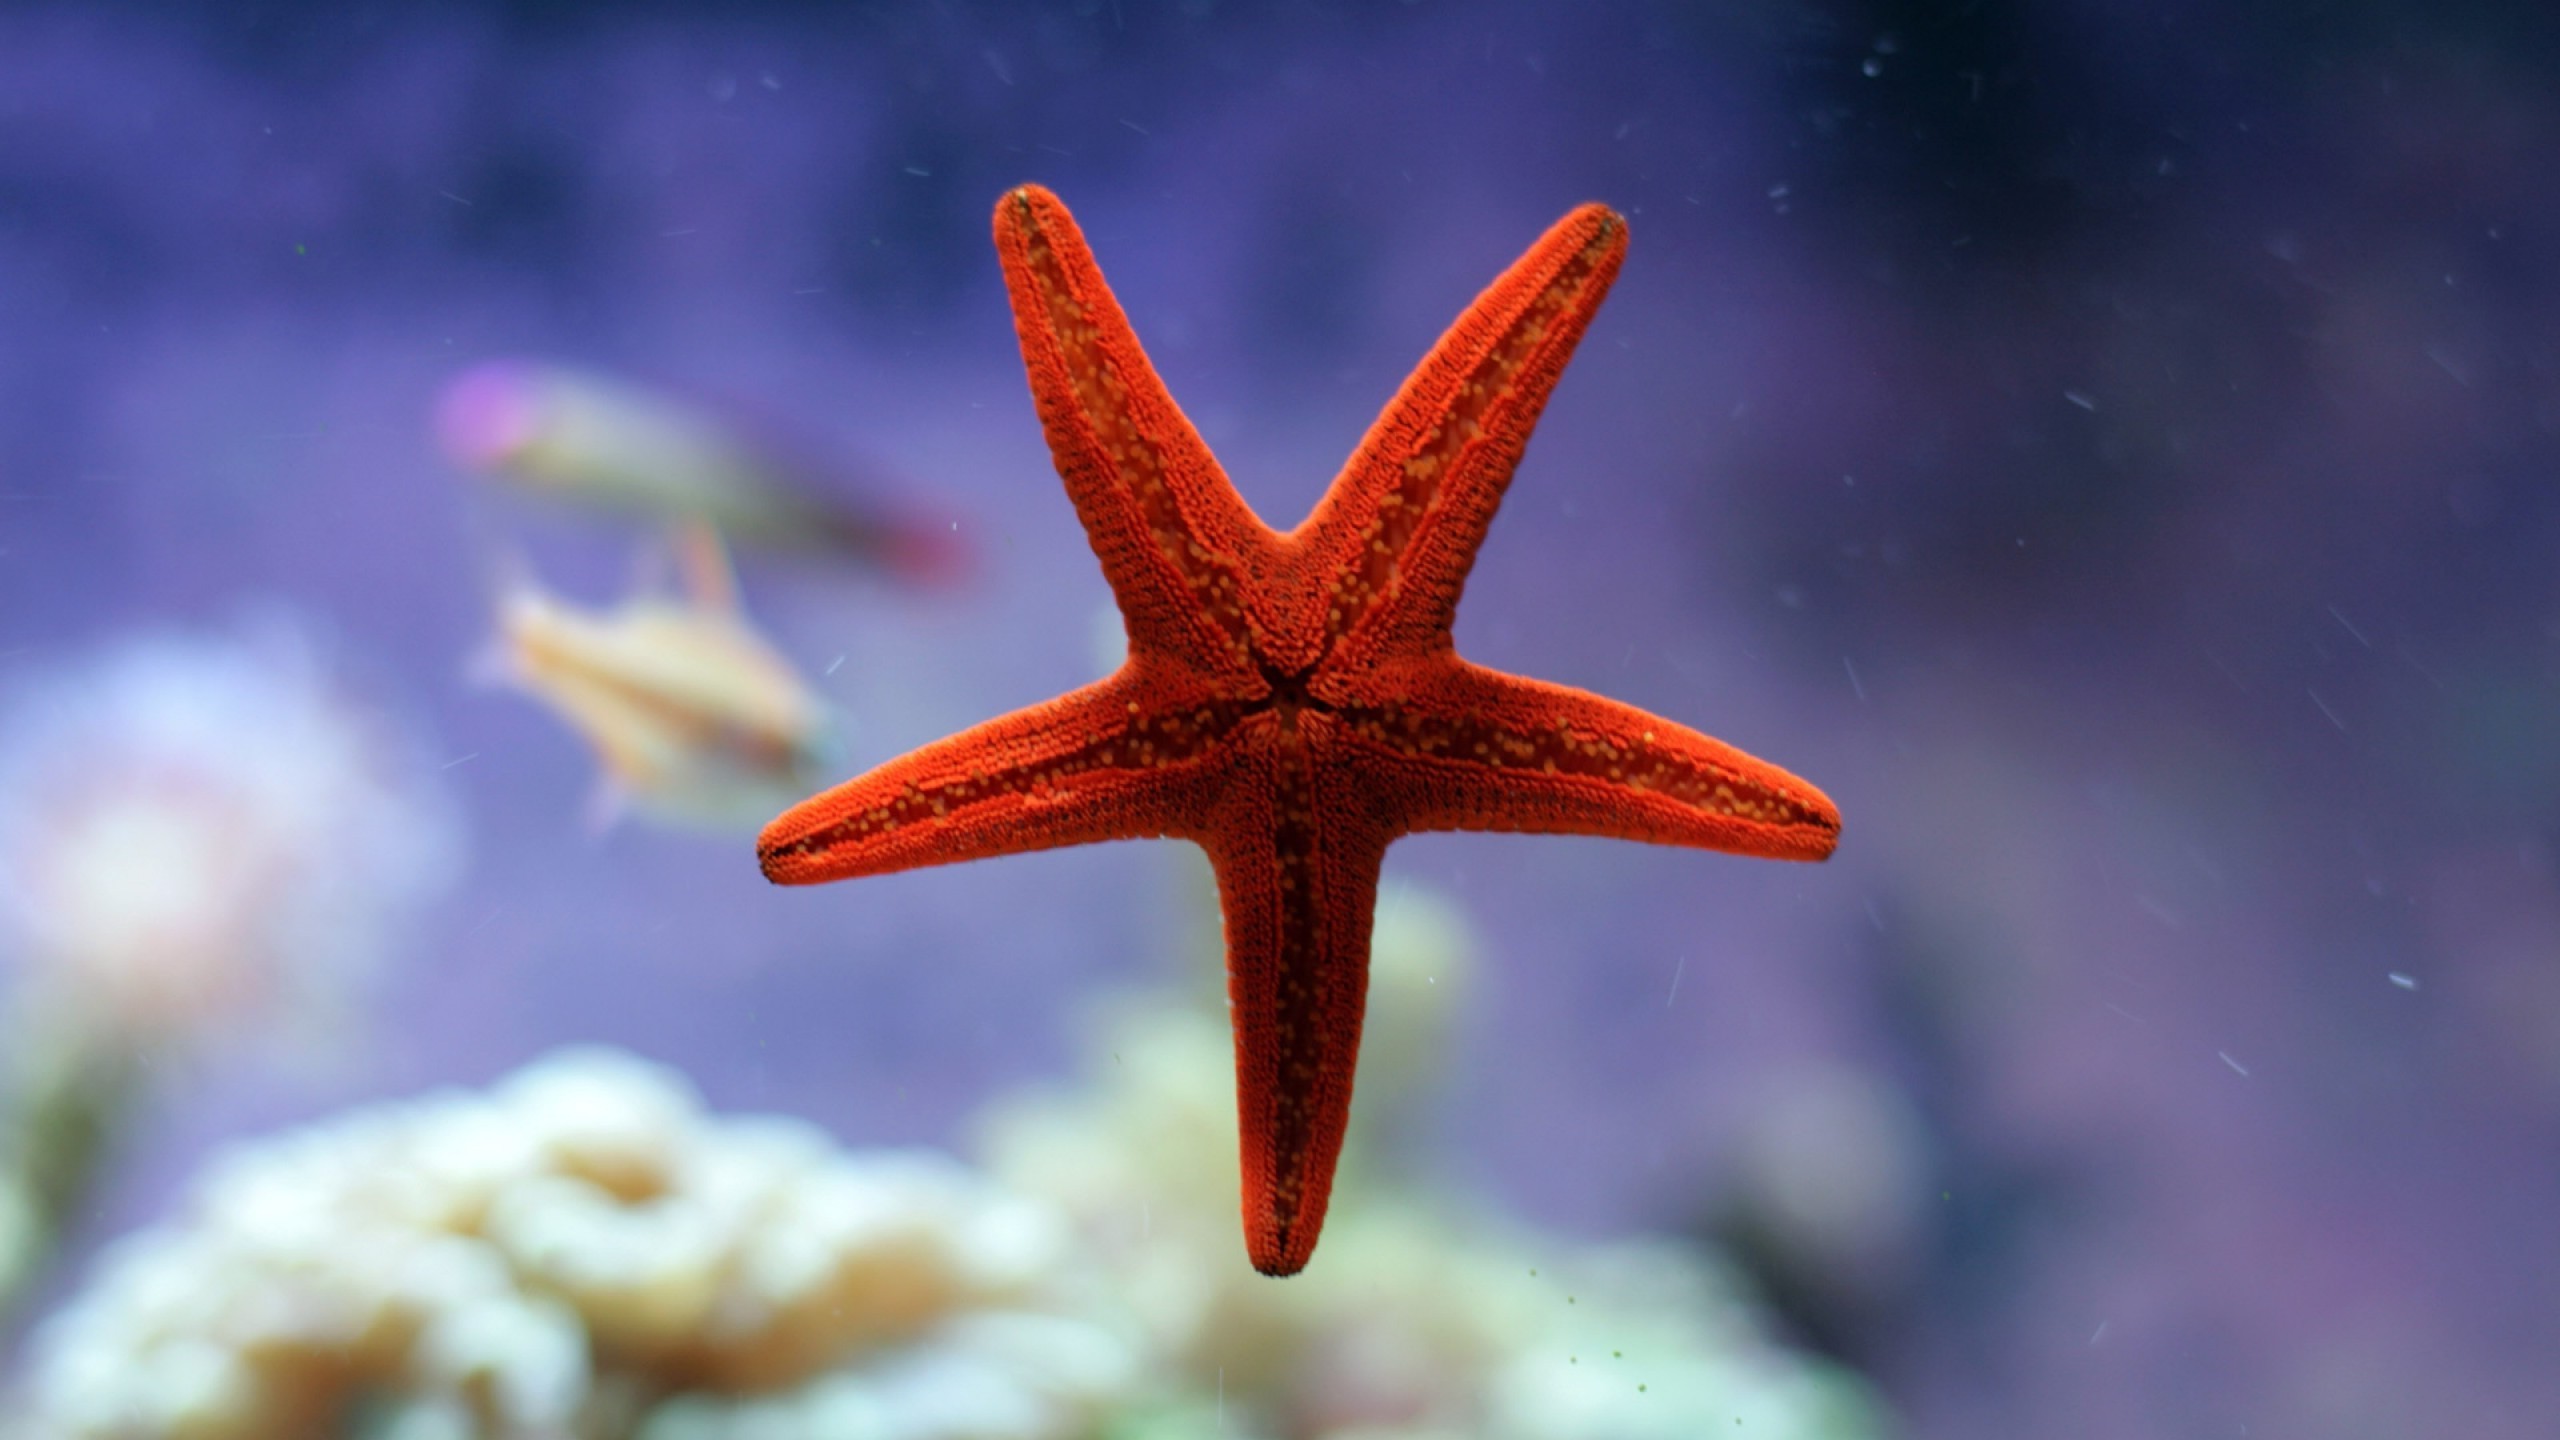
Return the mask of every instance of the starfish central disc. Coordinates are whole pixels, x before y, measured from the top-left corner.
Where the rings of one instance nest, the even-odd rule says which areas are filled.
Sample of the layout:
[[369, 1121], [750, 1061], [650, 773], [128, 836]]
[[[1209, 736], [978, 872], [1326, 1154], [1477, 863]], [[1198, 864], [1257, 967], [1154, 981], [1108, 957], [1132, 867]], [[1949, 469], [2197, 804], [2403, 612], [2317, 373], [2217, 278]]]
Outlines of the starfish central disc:
[[1319, 1236], [1350, 1105], [1365, 996], [1372, 911], [1383, 852], [1398, 835], [1441, 829], [1602, 835], [1784, 859], [1822, 860], [1837, 844], [1838, 812], [1812, 784], [1695, 731], [1602, 696], [1474, 666], [1455, 655], [1450, 630], [1465, 579], [1540, 413], [1625, 255], [1624, 219], [1591, 204], [1567, 214], [1470, 305], [1391, 400], [1310, 517], [1285, 535], [1257, 519], [1158, 379], [1064, 204], [1031, 185], [999, 201], [993, 226], [1035, 403], [1055, 463], [1126, 621], [1130, 654], [1109, 678], [935, 742], [799, 805], [767, 826], [758, 848], [768, 878], [797, 885], [1097, 841], [1172, 836], [1199, 843], [1213, 861], [1224, 915], [1236, 1049], [1245, 1241], [1256, 1268], [1280, 1276], [1303, 1269]]

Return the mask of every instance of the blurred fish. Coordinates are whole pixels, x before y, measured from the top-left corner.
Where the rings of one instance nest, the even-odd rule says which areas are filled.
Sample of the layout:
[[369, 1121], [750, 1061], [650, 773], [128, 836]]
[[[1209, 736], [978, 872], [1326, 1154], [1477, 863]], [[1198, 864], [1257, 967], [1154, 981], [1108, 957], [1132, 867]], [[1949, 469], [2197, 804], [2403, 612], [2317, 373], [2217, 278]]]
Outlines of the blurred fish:
[[508, 580], [498, 603], [498, 634], [483, 669], [557, 711], [595, 750], [604, 772], [594, 818], [605, 824], [627, 807], [661, 822], [750, 829], [835, 769], [834, 734], [825, 707], [799, 674], [753, 629], [739, 609], [720, 541], [706, 528], [696, 525], [679, 535], [685, 594], [670, 595], [646, 589], [608, 611], [587, 610], [565, 602], [522, 574]]
[[438, 400], [435, 423], [443, 448], [456, 463], [534, 492], [663, 520], [706, 522], [734, 541], [757, 546], [830, 550], [851, 555], [903, 581], [935, 585], [957, 578], [965, 553], [949, 528], [813, 493], [795, 481], [797, 468], [760, 449], [720, 420], [676, 398], [587, 371], [524, 360], [501, 360], [474, 367], [448, 383]]

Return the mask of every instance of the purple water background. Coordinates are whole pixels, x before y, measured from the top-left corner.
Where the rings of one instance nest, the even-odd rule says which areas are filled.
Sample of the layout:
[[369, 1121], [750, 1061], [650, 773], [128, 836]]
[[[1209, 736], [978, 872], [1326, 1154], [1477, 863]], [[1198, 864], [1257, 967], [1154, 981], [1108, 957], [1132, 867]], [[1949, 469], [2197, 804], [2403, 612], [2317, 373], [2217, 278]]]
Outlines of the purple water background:
[[585, 825], [589, 759], [546, 715], [463, 681], [506, 552], [594, 600], [622, 585], [629, 531], [480, 495], [428, 443], [434, 390], [470, 361], [526, 353], [598, 365], [746, 406], [881, 487], [949, 509], [982, 559], [974, 588], [943, 598], [749, 556], [752, 607], [852, 718], [857, 765], [1087, 679], [1105, 591], [1036, 433], [985, 228], [998, 191], [1037, 178], [1068, 199], [1172, 388], [1262, 514], [1293, 523], [1438, 328], [1556, 214], [1594, 197], [1630, 215], [1632, 257], [1538, 433], [1460, 611], [1458, 644], [1477, 661], [1607, 691], [1760, 752], [1826, 786], [1847, 817], [1841, 855], [1812, 869], [1589, 840], [1434, 836], [1398, 845], [1388, 869], [1454, 891], [1487, 935], [1442, 1131], [1448, 1169], [1519, 1215], [1586, 1234], [1701, 1223], [1730, 1186], [1735, 1137], [1813, 1065], [1847, 1065], [1907, 1099], [1927, 1166], [1900, 1268], [1808, 1325], [1877, 1376], [1920, 1435], [2543, 1437], [2560, 1425], [2560, 743], [2560, 353], [2560, 105], [2551, 22], [2521, 8], [2332, 6], [2315, 23], [2215, 5], [1292, 6], [1085, 4], [598, 9], [12, 7], [0, 17], [0, 686], [139, 625], [214, 625], [267, 600], [319, 616], [355, 683], [433, 734], [472, 819], [474, 869], [384, 985], [361, 1053], [321, 1076], [219, 1067], [163, 1100], [93, 1229], [102, 1236], [152, 1213], [211, 1144], [364, 1097], [487, 1077], [564, 1040], [611, 1041], [683, 1064], [721, 1104], [792, 1110], [859, 1142], [953, 1140], [983, 1098], [1061, 1070], [1088, 997], [1174, 973], [1189, 874], [1162, 845], [1103, 847], [784, 894], [762, 885], [744, 842]]

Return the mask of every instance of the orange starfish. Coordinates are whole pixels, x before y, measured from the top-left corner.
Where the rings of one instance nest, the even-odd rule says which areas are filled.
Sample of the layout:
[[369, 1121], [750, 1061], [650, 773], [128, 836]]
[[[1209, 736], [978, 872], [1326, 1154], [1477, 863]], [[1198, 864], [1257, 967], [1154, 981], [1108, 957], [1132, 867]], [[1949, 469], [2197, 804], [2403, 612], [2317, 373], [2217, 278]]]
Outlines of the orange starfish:
[[1046, 189], [1025, 185], [1000, 200], [993, 224], [1033, 393], [1055, 462], [1124, 615], [1128, 660], [1108, 679], [931, 744], [793, 808], [764, 830], [759, 853], [769, 879], [794, 885], [1104, 840], [1171, 836], [1198, 842], [1214, 864], [1224, 913], [1237, 1063], [1244, 1227], [1252, 1264], [1273, 1276], [1300, 1271], [1318, 1239], [1348, 1113], [1362, 1022], [1373, 902], [1384, 850], [1403, 833], [1456, 829], [1591, 834], [1789, 859], [1824, 859], [1836, 845], [1838, 812], [1816, 787], [1700, 733], [1598, 695], [1476, 667], [1455, 655], [1450, 631], [1462, 584], [1544, 404], [1622, 261], [1627, 228], [1615, 211], [1589, 203], [1566, 215], [1469, 307], [1397, 393], [1309, 518], [1288, 534], [1272, 531], [1244, 502], [1153, 371], [1066, 207]]

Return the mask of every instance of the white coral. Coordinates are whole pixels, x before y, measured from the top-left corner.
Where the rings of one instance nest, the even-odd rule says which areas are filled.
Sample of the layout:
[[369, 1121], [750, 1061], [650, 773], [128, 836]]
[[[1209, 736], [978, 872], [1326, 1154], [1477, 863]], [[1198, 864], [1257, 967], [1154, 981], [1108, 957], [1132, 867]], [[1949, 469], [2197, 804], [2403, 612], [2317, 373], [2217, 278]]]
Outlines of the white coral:
[[155, 1040], [322, 995], [373, 959], [411, 910], [455, 870], [460, 844], [452, 810], [413, 750], [329, 682], [305, 637], [280, 621], [228, 638], [167, 636], [133, 640], [25, 695], [0, 722], [0, 948], [25, 958], [39, 981], [109, 1025]]
[[1392, 885], [1380, 896], [1358, 1106], [1323, 1239], [1306, 1273], [1276, 1284], [1249, 1269], [1237, 1230], [1233, 1057], [1224, 1017], [1205, 1008], [1149, 1003], [1110, 1017], [1081, 1088], [1025, 1096], [996, 1108], [986, 1129], [990, 1166], [999, 1179], [1062, 1204], [1120, 1279], [1159, 1350], [1192, 1387], [1195, 1400], [1117, 1432], [1137, 1440], [1212, 1434], [1333, 1440], [1667, 1440], [1726, 1433], [1799, 1440], [1847, 1440], [1880, 1432], [1880, 1414], [1853, 1378], [1788, 1354], [1765, 1335], [1741, 1290], [1701, 1248], [1664, 1241], [1597, 1248], [1535, 1238], [1410, 1182], [1411, 1164], [1392, 1164], [1393, 1117], [1430, 1073], [1454, 997], [1469, 971], [1471, 938], [1456, 906], [1429, 893]]
[[[810, 1127], [780, 1119], [713, 1119], [674, 1074], [607, 1051], [560, 1055], [481, 1095], [451, 1094], [369, 1110], [237, 1152], [207, 1175], [183, 1221], [118, 1246], [90, 1291], [36, 1334], [26, 1440], [361, 1436], [363, 1440], [779, 1440], [839, 1436], [910, 1440], [1270, 1440], [1679, 1440], [1711, 1434], [1854, 1440], [1881, 1432], [1880, 1415], [1853, 1378], [1782, 1351], [1710, 1255], [1670, 1241], [1598, 1247], [1530, 1237], [1377, 1166], [1393, 1127], [1357, 1126], [1323, 1244], [1307, 1274], [1277, 1283], [1249, 1270], [1236, 1229], [1232, 1058], [1224, 1020], [1207, 1006], [1126, 1009], [1078, 1088], [1007, 1105], [988, 1128], [993, 1180], [930, 1153], [841, 1152]], [[1377, 931], [1372, 1107], [1422, 1079], [1466, 958], [1465, 929], [1445, 902], [1391, 891]]]
[[363, 1112], [234, 1152], [204, 1179], [183, 1221], [116, 1246], [91, 1290], [36, 1334], [27, 1437], [292, 1437], [364, 1432], [413, 1439], [639, 1434], [657, 1440], [759, 1435], [894, 1434], [920, 1440], [1059, 1440], [1080, 1434], [1144, 1378], [1139, 1351], [1073, 1258], [1056, 1212], [993, 1188], [948, 1159], [924, 1153], [847, 1153], [791, 1121], [713, 1119], [675, 1074], [608, 1051], [557, 1055], [482, 1096], [454, 1093]]

